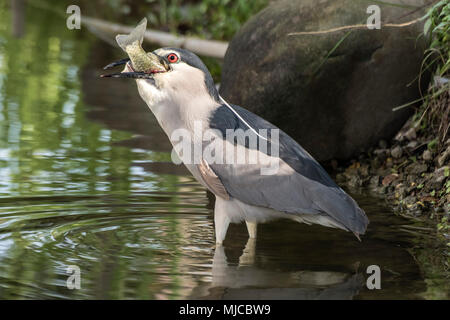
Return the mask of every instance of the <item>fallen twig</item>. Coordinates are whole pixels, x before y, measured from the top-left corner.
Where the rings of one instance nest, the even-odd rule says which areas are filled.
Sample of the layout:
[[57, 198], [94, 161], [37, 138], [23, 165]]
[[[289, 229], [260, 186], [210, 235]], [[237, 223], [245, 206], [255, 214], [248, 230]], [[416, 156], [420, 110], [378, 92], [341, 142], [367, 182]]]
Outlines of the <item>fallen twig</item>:
[[[148, 41], [161, 46], [171, 46], [180, 48], [184, 48], [201, 55], [218, 58], [223, 58], [228, 47], [228, 43], [223, 41], [201, 39], [193, 37], [178, 36], [170, 33], [153, 30], [147, 30], [144, 37]], [[103, 32], [110, 33], [115, 35], [120, 33], [129, 34], [133, 28], [128, 26], [118, 24], [105, 21], [100, 19], [83, 16], [80, 22], [90, 28], [93, 28]]]
[[[179, 36], [165, 32], [147, 29], [144, 38], [148, 41], [161, 46], [170, 46], [187, 49], [200, 55], [217, 58], [223, 58], [228, 47], [228, 42], [213, 40], [202, 39], [193, 37], [183, 36]], [[96, 36], [110, 44], [115, 45], [114, 36], [119, 33], [130, 33], [133, 28], [128, 26], [109, 22], [104, 20], [81, 15], [81, 23], [87, 27]], [[65, 12], [48, 5], [42, 1], [36, 0], [32, 2], [29, 2], [32, 6], [51, 11], [66, 19], [67, 15]], [[105, 36], [110, 33], [112, 37]]]
[[[362, 29], [368, 29], [367, 24], [359, 24], [355, 25], [351, 25], [338, 27], [330, 29], [324, 30], [305, 32], [297, 32], [289, 33], [288, 36], [301, 35], [315, 35], [326, 34], [345, 30]], [[418, 18], [404, 23], [397, 24], [391, 23], [389, 23], [381, 24], [381, 27], [390, 27], [397, 28], [404, 27], [415, 24], [416, 23], [422, 20], [422, 18]]]

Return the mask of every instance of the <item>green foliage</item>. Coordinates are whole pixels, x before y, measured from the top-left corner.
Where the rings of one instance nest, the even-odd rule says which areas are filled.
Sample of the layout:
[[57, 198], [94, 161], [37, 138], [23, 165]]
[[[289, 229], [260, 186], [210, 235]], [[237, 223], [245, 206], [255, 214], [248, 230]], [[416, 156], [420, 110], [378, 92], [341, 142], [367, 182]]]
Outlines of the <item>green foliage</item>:
[[150, 23], [160, 28], [164, 27], [174, 32], [180, 32], [190, 34], [206, 38], [221, 39], [229, 40], [236, 33], [244, 22], [267, 5], [268, 0], [254, 0], [250, 1], [246, 0], [206, 0], [196, 1], [174, 0], [145, 0], [152, 10], [147, 10], [147, 16]]
[[436, 142], [432, 141], [427, 148], [440, 150], [447, 138], [449, 127], [449, 118], [450, 112], [448, 106], [450, 83], [448, 79], [450, 76], [450, 0], [442, 0], [433, 5], [426, 15], [423, 35], [429, 39], [429, 47], [425, 53], [425, 57], [423, 62], [422, 71], [429, 70], [434, 70], [434, 80], [429, 89], [428, 94], [424, 97], [422, 106], [418, 109], [415, 118], [417, 125], [424, 133], [436, 136]]
[[424, 35], [429, 37], [430, 41], [430, 47], [428, 52], [433, 52], [438, 54], [441, 62], [437, 64], [437, 74], [441, 76], [448, 74], [450, 67], [450, 0], [441, 0], [430, 9], [426, 16], [427, 19], [424, 26]]
[[[450, 76], [450, 0], [441, 0], [432, 6], [426, 15], [423, 34], [429, 41], [429, 48], [426, 50], [422, 70], [434, 71], [434, 78], [424, 99], [423, 103], [417, 111], [413, 119], [424, 136], [436, 137], [427, 144], [427, 148], [437, 155], [443, 150], [448, 134], [450, 109], [448, 106], [450, 99], [450, 82], [447, 80]], [[437, 230], [443, 234], [448, 232], [448, 215], [444, 214], [440, 215], [440, 220], [437, 224]], [[440, 198], [447, 197], [450, 192], [450, 180], [447, 180], [443, 187], [438, 191], [433, 190], [431, 194]], [[450, 174], [448, 167], [444, 168], [444, 175], [447, 179]]]
[[430, 150], [432, 150], [436, 149], [437, 143], [437, 139], [434, 139], [427, 144], [427, 148]]

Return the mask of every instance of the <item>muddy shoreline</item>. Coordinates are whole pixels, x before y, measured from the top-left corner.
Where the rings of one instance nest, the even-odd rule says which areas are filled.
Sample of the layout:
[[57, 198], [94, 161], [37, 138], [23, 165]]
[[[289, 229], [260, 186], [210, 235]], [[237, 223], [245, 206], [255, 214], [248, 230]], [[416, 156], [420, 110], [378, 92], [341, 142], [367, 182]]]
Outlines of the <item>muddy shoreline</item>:
[[450, 138], [438, 146], [436, 142], [435, 135], [431, 132], [416, 129], [411, 118], [391, 141], [380, 141], [378, 145], [345, 164], [333, 160], [330, 164], [335, 173], [335, 178], [338, 184], [347, 188], [352, 191], [363, 191], [384, 199], [389, 206], [393, 208], [394, 213], [407, 217], [428, 220], [433, 227], [433, 231], [438, 239], [448, 247], [450, 243], [449, 227], [450, 205]]

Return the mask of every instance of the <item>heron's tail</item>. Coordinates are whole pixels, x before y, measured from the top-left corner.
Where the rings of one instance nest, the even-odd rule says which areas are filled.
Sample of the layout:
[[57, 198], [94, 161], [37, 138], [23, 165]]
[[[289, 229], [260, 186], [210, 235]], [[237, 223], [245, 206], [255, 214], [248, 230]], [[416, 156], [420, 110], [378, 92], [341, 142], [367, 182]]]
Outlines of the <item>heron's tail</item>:
[[314, 200], [315, 205], [318, 209], [331, 217], [349, 231], [353, 232], [360, 241], [360, 235], [364, 234], [367, 228], [369, 221], [365, 213], [358, 205], [355, 200], [339, 187], [334, 187], [332, 188], [323, 186], [318, 190], [310, 195]]

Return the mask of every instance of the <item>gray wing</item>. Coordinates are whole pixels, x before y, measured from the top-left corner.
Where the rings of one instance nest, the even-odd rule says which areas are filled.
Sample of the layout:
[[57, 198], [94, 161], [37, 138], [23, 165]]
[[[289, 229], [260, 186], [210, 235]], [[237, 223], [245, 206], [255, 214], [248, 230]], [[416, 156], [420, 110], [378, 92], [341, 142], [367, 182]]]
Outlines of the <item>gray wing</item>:
[[216, 174], [210, 167], [206, 161], [202, 160], [200, 164], [197, 165], [200, 174], [204, 181], [206, 185], [210, 190], [213, 193], [217, 196], [219, 196], [228, 201], [230, 197], [220, 179]]
[[[218, 177], [229, 195], [247, 204], [275, 209], [279, 211], [296, 214], [318, 214], [327, 215], [351, 231], [363, 234], [368, 224], [368, 220], [364, 212], [351, 197], [342, 190], [329, 176], [316, 160], [310, 155], [297, 143], [284, 132], [268, 122], [247, 110], [233, 105], [233, 109], [252, 127], [257, 131], [261, 129], [279, 129], [279, 146], [280, 169], [276, 175], [260, 175], [260, 165], [244, 164], [210, 164], [211, 168]], [[219, 130], [225, 135], [227, 129], [240, 129], [247, 130], [248, 126], [244, 123], [226, 106], [220, 106], [210, 117], [210, 128]], [[267, 149], [270, 155], [270, 145]], [[246, 144], [247, 148], [252, 147]]]

